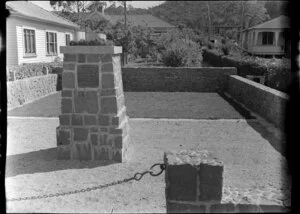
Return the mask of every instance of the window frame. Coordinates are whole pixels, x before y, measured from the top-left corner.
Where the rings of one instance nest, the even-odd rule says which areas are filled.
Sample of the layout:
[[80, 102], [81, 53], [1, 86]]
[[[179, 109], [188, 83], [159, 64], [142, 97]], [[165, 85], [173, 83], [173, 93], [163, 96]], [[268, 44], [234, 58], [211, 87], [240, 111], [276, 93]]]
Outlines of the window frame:
[[[26, 26], [22, 26], [22, 34], [23, 50], [23, 58], [37, 57], [36, 39], [36, 29], [31, 27]], [[26, 30], [29, 31], [33, 31], [33, 46], [34, 52], [30, 53], [26, 52], [27, 48], [26, 47], [26, 43], [27, 45], [26, 41], [28, 41], [25, 36], [25, 32]], [[30, 35], [29, 33], [29, 39], [31, 43]]]
[[[70, 45], [71, 37], [71, 36], [68, 32], [67, 34], [66, 32], [65, 37], [66, 46], [69, 46]], [[69, 38], [68, 44], [67, 41], [67, 35]]]
[[[45, 38], [46, 48], [46, 56], [58, 56], [58, 44], [57, 37], [58, 33], [59, 32], [55, 31], [46, 30]], [[54, 42], [48, 42], [48, 34], [50, 34], [50, 33], [55, 35], [54, 40]], [[57, 51], [55, 52], [50, 52], [50, 47], [51, 43], [54, 44], [55, 44], [54, 47], [54, 51]], [[50, 41], [50, 37], [49, 35], [49, 39]], [[49, 47], [48, 45], [49, 43]], [[48, 51], [49, 49], [49, 53]]]

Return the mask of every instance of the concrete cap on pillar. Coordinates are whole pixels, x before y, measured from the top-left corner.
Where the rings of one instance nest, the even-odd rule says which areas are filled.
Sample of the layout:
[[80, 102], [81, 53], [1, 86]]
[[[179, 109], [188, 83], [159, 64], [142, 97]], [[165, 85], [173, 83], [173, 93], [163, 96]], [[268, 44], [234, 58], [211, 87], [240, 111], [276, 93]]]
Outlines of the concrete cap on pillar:
[[121, 54], [122, 52], [122, 47], [120, 46], [62, 46], [60, 47], [60, 51], [61, 53], [76, 54]]

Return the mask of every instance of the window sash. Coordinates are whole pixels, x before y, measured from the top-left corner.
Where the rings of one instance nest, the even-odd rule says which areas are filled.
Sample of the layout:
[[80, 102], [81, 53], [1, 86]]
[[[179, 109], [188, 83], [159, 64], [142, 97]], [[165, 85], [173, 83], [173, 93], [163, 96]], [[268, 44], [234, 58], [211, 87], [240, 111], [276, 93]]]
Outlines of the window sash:
[[274, 41], [274, 33], [272, 32], [264, 32], [263, 34], [262, 41], [262, 45], [273, 45]]
[[68, 34], [66, 34], [66, 46], [69, 46], [70, 42], [70, 35]]
[[51, 55], [53, 54], [57, 54], [57, 34], [52, 32], [46, 32], [46, 42], [47, 50], [47, 54]]
[[34, 30], [24, 29], [24, 44], [25, 54], [36, 54], [35, 36], [35, 32]]

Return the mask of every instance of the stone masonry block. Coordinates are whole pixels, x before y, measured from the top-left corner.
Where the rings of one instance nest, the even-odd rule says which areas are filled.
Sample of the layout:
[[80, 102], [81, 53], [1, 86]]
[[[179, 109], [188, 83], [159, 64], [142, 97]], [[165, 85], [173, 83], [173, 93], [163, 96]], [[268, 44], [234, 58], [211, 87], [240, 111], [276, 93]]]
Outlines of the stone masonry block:
[[[222, 186], [217, 186], [217, 190], [212, 188], [215, 187], [211, 185], [207, 187], [209, 188], [204, 188], [207, 183], [201, 183], [201, 179], [198, 180], [197, 178], [200, 173], [202, 164], [204, 164], [204, 169], [206, 173], [211, 173], [210, 169], [205, 168], [207, 164], [208, 165], [218, 166], [222, 164], [212, 157], [211, 153], [207, 151], [193, 150], [183, 150], [176, 152], [166, 152], [164, 157], [166, 165], [166, 178], [167, 188], [166, 192], [167, 196], [167, 200], [196, 201], [198, 196], [196, 195], [198, 191], [197, 190], [199, 183], [200, 191], [200, 196], [199, 200], [220, 200], [220, 196], [219, 191], [221, 191], [221, 197], [222, 195]], [[213, 171], [212, 174], [216, 175], [220, 175], [219, 171]], [[217, 184], [219, 180], [214, 178], [212, 183]], [[200, 177], [205, 181], [206, 177], [202, 174], [198, 177]], [[212, 190], [212, 193], [206, 190]], [[223, 167], [222, 170], [223, 173]]]
[[78, 87], [81, 88], [98, 88], [99, 86], [99, 69], [98, 65], [91, 65], [85, 64], [83, 65], [78, 65], [77, 68], [77, 75]]
[[108, 54], [104, 54], [106, 55], [102, 55], [101, 58], [101, 62], [104, 63], [112, 62], [112, 55]]
[[63, 66], [63, 70], [66, 71], [64, 70], [74, 71], [75, 69], [75, 64], [73, 63], [65, 63], [64, 61]]
[[62, 98], [61, 108], [61, 112], [64, 113], [72, 113], [72, 101], [73, 100], [69, 99]]
[[116, 96], [117, 94], [117, 89], [113, 88], [115, 89], [102, 89], [101, 92], [101, 97], [108, 96]]
[[70, 88], [75, 88], [75, 74], [72, 72], [63, 72], [62, 75], [62, 85], [63, 89]]
[[286, 213], [290, 212], [290, 209], [282, 205], [260, 205], [259, 210], [261, 214], [261, 212], [266, 213]]
[[69, 146], [58, 146], [57, 149], [57, 159], [60, 160], [70, 160], [71, 158], [71, 151]]
[[60, 125], [70, 125], [70, 115], [60, 115], [59, 117]]
[[186, 204], [170, 202], [167, 202], [167, 213], [205, 213], [205, 205], [196, 205]]
[[99, 148], [95, 147], [94, 150], [94, 159], [97, 160], [109, 160], [109, 150], [105, 148]]
[[104, 74], [106, 73], [102, 74], [102, 88], [105, 89], [110, 89], [115, 88], [115, 86], [114, 75], [110, 73], [108, 73]]
[[97, 123], [97, 119], [95, 115], [84, 115], [84, 124], [87, 125], [96, 125]]
[[117, 162], [122, 162], [122, 152], [118, 150], [114, 152], [113, 157], [112, 159]]
[[116, 97], [105, 97], [101, 99], [101, 113], [113, 113], [117, 114], [117, 101]]
[[212, 204], [210, 207], [210, 213], [234, 213], [235, 211], [235, 205], [233, 203], [229, 203], [223, 204], [220, 203], [216, 204]]
[[64, 54], [64, 62], [76, 62], [77, 58], [76, 54]]
[[84, 54], [79, 54], [78, 57], [78, 62], [80, 63], [84, 63], [86, 59], [86, 55]]
[[164, 154], [164, 158], [166, 166], [166, 173], [165, 177], [166, 181], [166, 194], [167, 200], [193, 201], [196, 201], [197, 181], [197, 168], [189, 161], [188, 157], [188, 153], [179, 154], [175, 152], [167, 152]]
[[84, 91], [74, 92], [74, 98], [75, 112], [78, 113], [85, 113], [94, 114], [98, 112], [98, 99], [97, 92], [95, 91], [88, 91], [82, 92]]
[[120, 149], [123, 147], [123, 140], [122, 136], [118, 135], [119, 136], [115, 136], [114, 139], [114, 147]]
[[215, 158], [210, 154], [208, 154], [208, 155], [202, 158], [198, 175], [199, 175], [199, 190], [200, 194], [199, 196], [199, 200], [204, 201], [214, 200], [221, 201], [222, 197], [223, 179], [223, 164]]
[[237, 206], [238, 208], [238, 212], [241, 213], [258, 213], [260, 208], [259, 207], [258, 205], [252, 204], [239, 204]]
[[72, 90], [62, 90], [61, 95], [63, 97], [72, 97], [73, 93]]
[[109, 126], [110, 124], [110, 116], [107, 115], [103, 115], [99, 114], [98, 117], [98, 124], [101, 126]]
[[98, 133], [99, 132], [99, 128], [96, 126], [92, 127], [88, 130], [92, 133]]
[[91, 146], [90, 144], [74, 144], [72, 148], [73, 155], [73, 159], [75, 160], [79, 160], [83, 161], [90, 160], [92, 159]]
[[112, 119], [112, 125], [117, 126], [119, 126], [125, 118], [126, 114], [126, 107], [124, 107], [118, 114], [117, 116], [113, 116]]
[[98, 134], [90, 134], [90, 138], [92, 145], [93, 145], [97, 146], [98, 144]]
[[104, 73], [113, 73], [114, 72], [113, 65], [112, 63], [105, 63], [107, 64], [103, 64], [101, 68], [101, 72]]
[[72, 123], [70, 124], [77, 126], [79, 125], [83, 125], [83, 119], [82, 115], [74, 114], [73, 113], [71, 117], [72, 119]]
[[74, 128], [74, 141], [86, 141], [88, 136], [88, 129], [86, 128]]
[[57, 127], [56, 132], [57, 140], [57, 144], [58, 146], [63, 145], [69, 145], [71, 141], [71, 133], [70, 129], [59, 127]]
[[108, 143], [108, 135], [106, 134], [100, 134], [100, 138], [99, 142], [100, 140], [100, 145], [107, 145]]
[[87, 62], [96, 63], [97, 63], [101, 61], [101, 55], [97, 54], [87, 54]]
[[118, 128], [110, 128], [109, 131], [110, 134], [118, 134], [122, 135], [123, 133], [123, 131], [124, 127], [120, 127]]

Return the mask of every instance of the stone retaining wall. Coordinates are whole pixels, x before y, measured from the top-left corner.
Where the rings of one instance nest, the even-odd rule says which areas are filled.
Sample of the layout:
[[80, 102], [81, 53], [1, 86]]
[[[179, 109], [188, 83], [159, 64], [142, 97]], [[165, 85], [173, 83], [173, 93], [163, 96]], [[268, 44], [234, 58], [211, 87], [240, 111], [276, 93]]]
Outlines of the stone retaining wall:
[[227, 67], [219, 68], [210, 67], [208, 68], [171, 68], [167, 67], [147, 68], [139, 68], [123, 67], [122, 70], [122, 74], [124, 86], [124, 91], [151, 91], [174, 92], [215, 92], [224, 90], [226, 88], [227, 80], [228, 75], [236, 75], [236, 68], [225, 68]]
[[235, 99], [239, 102], [243, 104], [248, 108], [274, 124], [280, 128], [284, 128], [285, 109], [286, 103], [288, 99], [288, 95], [282, 92], [270, 88], [255, 82], [239, 76], [233, 75], [229, 77], [227, 92]]
[[223, 175], [224, 167], [222, 162], [218, 160], [208, 151], [199, 151], [195, 150], [191, 151], [185, 150], [177, 152], [166, 152], [164, 155], [164, 161], [166, 165], [165, 181], [166, 183], [166, 191], [167, 213], [225, 213], [264, 212], [288, 212], [289, 208], [281, 205], [271, 204], [234, 203], [229, 200], [224, 200]]
[[55, 74], [51, 74], [43, 76], [38, 76], [10, 82], [7, 82], [7, 106], [8, 110], [10, 110], [15, 107], [17, 107], [23, 104], [37, 99], [56, 91], [57, 83], [57, 75]]
[[129, 140], [129, 127], [124, 98], [122, 78], [121, 74], [120, 55], [122, 49], [120, 47], [102, 46], [69, 46], [65, 47], [61, 47], [61, 52], [64, 53], [64, 62], [62, 76], [62, 92], [61, 111], [62, 113], [59, 117], [60, 125], [57, 129], [57, 144], [58, 148], [57, 153], [59, 159], [90, 160], [113, 160], [119, 162], [123, 162], [125, 158]]

